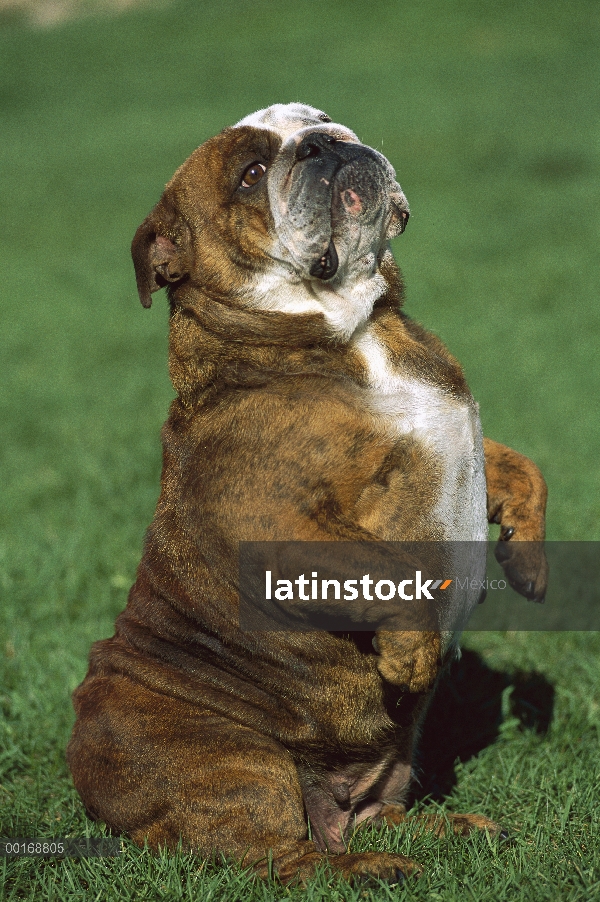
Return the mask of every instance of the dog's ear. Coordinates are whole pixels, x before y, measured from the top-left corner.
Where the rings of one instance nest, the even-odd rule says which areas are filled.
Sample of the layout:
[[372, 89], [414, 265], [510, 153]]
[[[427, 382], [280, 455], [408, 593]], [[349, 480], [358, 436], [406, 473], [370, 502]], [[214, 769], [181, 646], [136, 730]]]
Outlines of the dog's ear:
[[136, 231], [131, 248], [139, 297], [143, 306], [148, 309], [152, 303], [151, 294], [171, 283], [179, 282], [190, 273], [191, 243], [189, 228], [178, 212], [163, 198]]

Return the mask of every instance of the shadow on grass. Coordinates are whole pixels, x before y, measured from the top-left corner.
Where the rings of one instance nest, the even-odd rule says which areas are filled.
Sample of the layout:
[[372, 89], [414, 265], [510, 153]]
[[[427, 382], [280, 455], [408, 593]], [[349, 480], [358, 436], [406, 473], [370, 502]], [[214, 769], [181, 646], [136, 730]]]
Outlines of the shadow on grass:
[[464, 650], [460, 661], [455, 661], [440, 682], [427, 716], [417, 754], [416, 768], [421, 784], [415, 787], [414, 800], [428, 796], [439, 802], [452, 791], [457, 781], [455, 770], [455, 761], [466, 762], [497, 739], [505, 716], [517, 717], [523, 729], [533, 730], [542, 735], [546, 733], [552, 719], [555, 689], [541, 673], [517, 671], [511, 673], [490, 668], [479, 654], [471, 650]]

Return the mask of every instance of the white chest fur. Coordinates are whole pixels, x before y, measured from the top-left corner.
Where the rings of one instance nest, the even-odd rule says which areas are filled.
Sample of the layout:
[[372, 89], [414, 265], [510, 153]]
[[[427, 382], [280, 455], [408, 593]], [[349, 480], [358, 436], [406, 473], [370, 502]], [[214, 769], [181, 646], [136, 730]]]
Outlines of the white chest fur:
[[487, 539], [486, 491], [482, 434], [477, 405], [472, 398], [464, 399], [456, 398], [436, 385], [395, 370], [392, 366], [386, 348], [374, 332], [366, 328], [353, 339], [354, 347], [358, 350], [368, 369], [369, 385], [366, 402], [384, 430], [393, 437], [412, 436], [433, 453], [442, 470], [441, 490], [433, 515], [439, 524], [444, 537], [450, 541], [481, 541]]
[[479, 600], [479, 583], [485, 578], [487, 529], [486, 490], [482, 433], [477, 405], [472, 398], [458, 399], [436, 385], [395, 370], [385, 347], [375, 334], [367, 328], [352, 340], [367, 366], [369, 381], [366, 398], [367, 405], [390, 437], [411, 436], [433, 453], [442, 471], [441, 490], [431, 514], [445, 541], [451, 543], [453, 585], [446, 594], [439, 612], [443, 654], [450, 653], [452, 648], [457, 648], [461, 630]]

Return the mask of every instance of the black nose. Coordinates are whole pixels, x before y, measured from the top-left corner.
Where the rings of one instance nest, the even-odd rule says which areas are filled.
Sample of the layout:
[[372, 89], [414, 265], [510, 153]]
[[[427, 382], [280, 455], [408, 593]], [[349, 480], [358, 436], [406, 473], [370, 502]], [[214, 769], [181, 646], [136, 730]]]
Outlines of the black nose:
[[333, 241], [331, 241], [327, 250], [321, 258], [314, 263], [310, 269], [310, 275], [325, 281], [331, 279], [336, 274], [339, 264], [338, 255]]
[[311, 157], [317, 156], [324, 151], [331, 151], [336, 143], [336, 138], [323, 132], [315, 132], [304, 137], [298, 146], [296, 152], [296, 160], [302, 160]]

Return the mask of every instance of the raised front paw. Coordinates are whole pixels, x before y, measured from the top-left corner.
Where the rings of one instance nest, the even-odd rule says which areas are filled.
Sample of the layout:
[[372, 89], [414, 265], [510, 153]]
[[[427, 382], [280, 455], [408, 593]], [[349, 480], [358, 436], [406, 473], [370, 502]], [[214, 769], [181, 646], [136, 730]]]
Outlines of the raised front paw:
[[503, 527], [500, 537], [495, 549], [495, 557], [501, 565], [509, 583], [514, 590], [525, 597], [539, 603], [543, 603], [547, 588], [549, 567], [544, 549], [544, 543], [540, 541], [520, 541], [513, 537], [515, 530], [510, 527]]
[[373, 645], [379, 655], [377, 666], [382, 677], [387, 681], [412, 693], [425, 692], [432, 688], [441, 666], [441, 649], [439, 633], [431, 631], [393, 631], [381, 630], [377, 632]]

